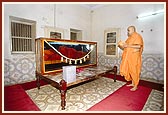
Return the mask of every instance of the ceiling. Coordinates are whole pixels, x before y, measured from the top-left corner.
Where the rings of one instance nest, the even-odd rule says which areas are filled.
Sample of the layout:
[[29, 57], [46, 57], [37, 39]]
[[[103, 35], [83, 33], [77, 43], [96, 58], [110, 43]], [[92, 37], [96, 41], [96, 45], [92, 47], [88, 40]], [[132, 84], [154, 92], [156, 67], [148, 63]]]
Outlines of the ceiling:
[[80, 4], [83, 6], [90, 9], [94, 9], [104, 6], [104, 4]]

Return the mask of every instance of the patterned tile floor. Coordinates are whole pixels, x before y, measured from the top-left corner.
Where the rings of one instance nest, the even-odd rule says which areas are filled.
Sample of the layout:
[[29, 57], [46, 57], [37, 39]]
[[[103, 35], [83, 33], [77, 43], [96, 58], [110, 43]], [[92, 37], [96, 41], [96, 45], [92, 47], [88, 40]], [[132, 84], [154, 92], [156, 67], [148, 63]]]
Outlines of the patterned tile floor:
[[[66, 107], [65, 111], [84, 111], [88, 109], [92, 106], [100, 101], [109, 95], [114, 92], [119, 88], [125, 84], [125, 82], [118, 81], [116, 82], [115, 83], [113, 79], [102, 77], [98, 79], [84, 84], [70, 89], [67, 91], [66, 102]], [[42, 111], [62, 111], [61, 109], [60, 102], [61, 102], [60, 98], [60, 94], [59, 90], [55, 88], [50, 85], [44, 85], [46, 86], [41, 86], [40, 90], [39, 90], [36, 88], [31, 89], [26, 91], [27, 93], [31, 98], [37, 105]]]
[[[70, 89], [67, 91], [66, 104], [66, 109], [63, 111], [74, 112], [80, 112], [85, 111], [95, 104], [97, 103], [106, 97], [110, 94], [114, 92], [126, 83], [121, 81], [114, 82], [113, 79], [105, 78], [106, 77], [101, 77], [101, 78], [87, 83]], [[36, 88], [31, 89], [26, 91], [27, 93], [31, 98], [37, 105], [42, 111], [49, 112], [57, 112], [62, 111], [61, 109], [60, 102], [61, 102], [60, 98], [60, 94], [59, 90], [55, 88], [50, 85], [44, 85], [46, 86], [41, 86], [41, 89], [39, 90]], [[152, 90], [151, 94], [150, 94], [148, 99], [142, 111], [164, 111], [164, 94], [162, 91]]]
[[156, 90], [152, 90], [151, 94], [150, 94], [146, 103], [144, 106], [143, 110], [141, 111], [164, 111], [164, 92]]

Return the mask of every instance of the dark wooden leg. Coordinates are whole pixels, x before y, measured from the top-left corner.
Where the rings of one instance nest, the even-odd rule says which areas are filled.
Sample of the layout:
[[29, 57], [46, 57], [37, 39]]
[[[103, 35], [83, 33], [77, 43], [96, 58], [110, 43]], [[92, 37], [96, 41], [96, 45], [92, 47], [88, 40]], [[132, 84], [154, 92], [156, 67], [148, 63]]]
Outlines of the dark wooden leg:
[[66, 81], [65, 80], [61, 80], [60, 82], [60, 86], [61, 100], [61, 104], [62, 110], [65, 110], [66, 103], [65, 98], [66, 100], [66, 92], [67, 88]]
[[39, 90], [40, 88], [40, 77], [36, 72], [36, 83]]
[[116, 82], [116, 78], [117, 70], [117, 66], [115, 66], [113, 67], [114, 77], [114, 82]]

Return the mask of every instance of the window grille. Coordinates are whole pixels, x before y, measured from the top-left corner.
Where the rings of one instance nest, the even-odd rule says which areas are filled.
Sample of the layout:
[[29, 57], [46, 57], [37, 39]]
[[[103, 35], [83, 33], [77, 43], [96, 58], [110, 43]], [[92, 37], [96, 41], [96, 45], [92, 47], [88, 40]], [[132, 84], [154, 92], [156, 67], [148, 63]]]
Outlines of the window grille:
[[23, 53], [34, 52], [35, 46], [34, 47], [35, 43], [35, 24], [37, 23], [31, 21], [31, 22], [28, 20], [18, 18], [14, 17], [16, 18], [11, 17], [11, 37], [12, 53]]

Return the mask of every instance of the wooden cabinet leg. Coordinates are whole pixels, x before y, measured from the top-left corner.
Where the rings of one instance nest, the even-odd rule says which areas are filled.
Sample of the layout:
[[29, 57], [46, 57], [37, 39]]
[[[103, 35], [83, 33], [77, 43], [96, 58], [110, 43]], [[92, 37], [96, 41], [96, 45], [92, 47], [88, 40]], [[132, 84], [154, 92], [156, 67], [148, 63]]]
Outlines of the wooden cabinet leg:
[[61, 80], [60, 83], [60, 88], [61, 100], [61, 104], [62, 110], [65, 110], [66, 103], [65, 98], [66, 100], [66, 92], [67, 88], [66, 81], [65, 80]]
[[116, 82], [117, 69], [117, 66], [115, 66], [113, 67], [114, 77], [114, 82]]
[[38, 75], [37, 71], [36, 74], [36, 83], [39, 90], [40, 88], [40, 75]]

